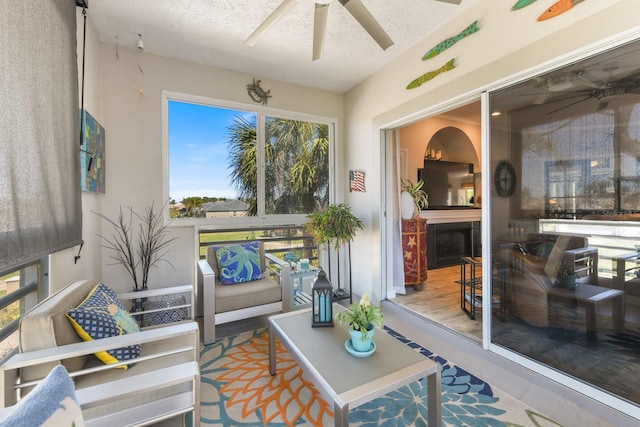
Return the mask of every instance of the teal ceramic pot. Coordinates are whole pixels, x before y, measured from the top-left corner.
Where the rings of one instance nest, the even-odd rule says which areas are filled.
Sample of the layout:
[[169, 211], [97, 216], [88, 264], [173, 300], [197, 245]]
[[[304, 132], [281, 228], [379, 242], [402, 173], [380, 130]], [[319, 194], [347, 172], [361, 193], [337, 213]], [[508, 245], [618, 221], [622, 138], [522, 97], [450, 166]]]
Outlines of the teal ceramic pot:
[[360, 331], [350, 330], [351, 342], [354, 350], [360, 352], [367, 352], [371, 350], [372, 344], [375, 328], [371, 327], [371, 328], [367, 333], [367, 338], [363, 340], [363, 333]]

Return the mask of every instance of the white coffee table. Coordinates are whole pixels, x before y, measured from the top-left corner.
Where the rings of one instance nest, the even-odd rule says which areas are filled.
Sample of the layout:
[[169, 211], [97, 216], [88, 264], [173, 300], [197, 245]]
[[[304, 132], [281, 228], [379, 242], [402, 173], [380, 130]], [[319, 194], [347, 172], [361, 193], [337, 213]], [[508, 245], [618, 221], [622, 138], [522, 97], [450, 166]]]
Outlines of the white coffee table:
[[[340, 325], [336, 322], [334, 327], [311, 327], [311, 308], [276, 315], [269, 318], [269, 367], [271, 375], [276, 375], [276, 350], [275, 339], [278, 337], [306, 374], [312, 378], [314, 383], [328, 402], [333, 402], [335, 418], [335, 426], [349, 426], [349, 409], [360, 405], [427, 376], [428, 406], [428, 425], [440, 427], [441, 423], [441, 378], [439, 364], [423, 356], [381, 330], [376, 330], [374, 338], [377, 350], [368, 358], [358, 358], [351, 355], [345, 350], [345, 342], [348, 338], [347, 324]], [[333, 310], [345, 310], [342, 306], [334, 303]]]

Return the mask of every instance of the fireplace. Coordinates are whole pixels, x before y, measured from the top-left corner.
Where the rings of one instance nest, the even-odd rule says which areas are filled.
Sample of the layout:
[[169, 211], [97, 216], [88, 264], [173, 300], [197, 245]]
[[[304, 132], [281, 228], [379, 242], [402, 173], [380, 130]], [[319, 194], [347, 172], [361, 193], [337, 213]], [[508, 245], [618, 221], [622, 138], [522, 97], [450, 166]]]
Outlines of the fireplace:
[[460, 265], [460, 260], [462, 256], [481, 256], [481, 249], [480, 221], [464, 222], [433, 224], [428, 224], [427, 239], [427, 263], [428, 269], [434, 269], [456, 265]]

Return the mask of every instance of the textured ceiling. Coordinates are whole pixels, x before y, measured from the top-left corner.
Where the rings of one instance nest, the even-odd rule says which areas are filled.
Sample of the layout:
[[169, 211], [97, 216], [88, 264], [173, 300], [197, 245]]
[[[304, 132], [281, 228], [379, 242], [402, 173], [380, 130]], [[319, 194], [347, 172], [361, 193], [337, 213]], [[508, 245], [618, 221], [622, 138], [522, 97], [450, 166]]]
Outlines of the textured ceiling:
[[361, 0], [389, 35], [395, 44], [384, 52], [360, 25], [337, 0], [330, 0], [324, 51], [321, 59], [312, 62], [314, 0], [301, 0], [251, 48], [242, 43], [270, 13], [280, 4], [280, 0], [90, 0], [87, 16], [102, 41], [134, 49], [138, 47], [138, 34], [142, 34], [145, 52], [218, 67], [250, 74], [259, 79], [270, 79], [343, 93], [363, 80], [444, 23], [456, 13], [477, 0], [464, 0], [458, 5], [432, 0]]

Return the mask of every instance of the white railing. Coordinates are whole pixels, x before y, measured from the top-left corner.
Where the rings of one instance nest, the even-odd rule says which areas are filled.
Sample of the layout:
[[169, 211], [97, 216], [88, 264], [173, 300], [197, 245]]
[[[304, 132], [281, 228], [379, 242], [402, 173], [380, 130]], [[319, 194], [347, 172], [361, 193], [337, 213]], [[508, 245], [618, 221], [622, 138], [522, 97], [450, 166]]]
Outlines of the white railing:
[[609, 278], [613, 277], [614, 266], [612, 264], [612, 258], [637, 250], [636, 245], [640, 244], [640, 222], [624, 221], [589, 220], [549, 219], [539, 219], [539, 232], [562, 233], [571, 233], [586, 236], [590, 246], [598, 249], [598, 276]]

